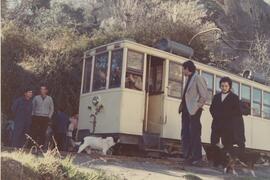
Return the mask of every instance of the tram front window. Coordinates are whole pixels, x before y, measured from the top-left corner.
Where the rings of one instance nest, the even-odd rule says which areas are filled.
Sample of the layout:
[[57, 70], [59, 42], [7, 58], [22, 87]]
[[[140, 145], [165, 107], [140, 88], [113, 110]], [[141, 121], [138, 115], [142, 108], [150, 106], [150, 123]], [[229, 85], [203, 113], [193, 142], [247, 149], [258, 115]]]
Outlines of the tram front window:
[[137, 51], [128, 50], [127, 61], [127, 69], [126, 74], [125, 87], [131, 89], [138, 90], [142, 90], [142, 86], [143, 84], [142, 80], [143, 74], [143, 65], [144, 55], [143, 53], [135, 52]]
[[95, 60], [94, 72], [93, 87], [93, 91], [102, 90], [106, 88], [106, 79], [107, 75], [108, 59], [108, 53], [104, 53], [102, 54], [96, 55]]
[[121, 83], [122, 64], [123, 54], [122, 48], [121, 50], [112, 51], [111, 63], [110, 76], [110, 83], [109, 87], [111, 88], [115, 88], [120, 87]]

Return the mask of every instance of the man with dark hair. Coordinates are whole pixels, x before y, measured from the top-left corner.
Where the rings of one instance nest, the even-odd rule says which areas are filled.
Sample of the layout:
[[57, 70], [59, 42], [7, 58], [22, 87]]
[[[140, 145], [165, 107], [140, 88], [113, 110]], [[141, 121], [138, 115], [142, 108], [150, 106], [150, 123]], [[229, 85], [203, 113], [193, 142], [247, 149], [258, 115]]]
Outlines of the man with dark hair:
[[46, 133], [47, 128], [54, 111], [54, 106], [52, 98], [49, 96], [48, 95], [48, 88], [44, 85], [43, 84], [40, 88], [40, 95], [35, 96], [33, 100], [33, 113], [31, 131], [31, 135], [34, 140], [40, 145], [45, 145]]
[[239, 97], [231, 91], [232, 85], [232, 80], [228, 77], [223, 77], [220, 81], [221, 92], [217, 94], [213, 97], [212, 103], [210, 107], [210, 111], [213, 118], [212, 124], [211, 141], [211, 145], [216, 146], [219, 142], [221, 138], [221, 140], [225, 150], [230, 151], [235, 143], [243, 150], [245, 147], [244, 123], [243, 121], [242, 114], [240, 108], [240, 104]]
[[202, 111], [203, 106], [207, 100], [208, 96], [207, 86], [206, 82], [203, 77], [196, 74], [196, 67], [192, 61], [186, 61], [183, 65], [183, 73], [187, 78], [187, 82], [185, 86], [182, 98], [182, 101], [179, 107], [179, 113], [183, 112], [182, 113], [182, 124], [181, 137], [183, 149], [184, 157], [186, 160], [194, 165], [196, 165], [200, 163], [202, 159], [201, 133], [201, 126], [200, 119]]
[[184, 69], [188, 69], [191, 73], [195, 73], [196, 69], [196, 68], [195, 64], [191, 61], [187, 61], [183, 63], [183, 67]]
[[13, 111], [15, 117], [14, 120], [14, 127], [12, 135], [12, 144], [11, 142], [12, 147], [14, 147], [21, 148], [23, 145], [25, 141], [25, 134], [30, 132], [29, 131], [31, 123], [32, 105], [32, 97], [33, 93], [31, 89], [30, 88], [26, 88], [24, 91], [24, 95], [15, 100], [15, 101], [12, 106], [12, 113]]

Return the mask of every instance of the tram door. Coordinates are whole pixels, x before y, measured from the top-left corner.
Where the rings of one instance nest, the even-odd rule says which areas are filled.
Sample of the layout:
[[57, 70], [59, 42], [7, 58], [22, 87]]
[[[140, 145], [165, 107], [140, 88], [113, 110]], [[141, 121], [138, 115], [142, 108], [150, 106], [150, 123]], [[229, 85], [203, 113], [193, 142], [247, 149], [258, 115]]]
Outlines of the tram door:
[[165, 64], [165, 60], [157, 57], [148, 55], [147, 60], [147, 69], [146, 84], [146, 88], [145, 117], [144, 132], [149, 133], [158, 134], [159, 136], [162, 132], [162, 128], [164, 119], [164, 79], [165, 69], [164, 71]]

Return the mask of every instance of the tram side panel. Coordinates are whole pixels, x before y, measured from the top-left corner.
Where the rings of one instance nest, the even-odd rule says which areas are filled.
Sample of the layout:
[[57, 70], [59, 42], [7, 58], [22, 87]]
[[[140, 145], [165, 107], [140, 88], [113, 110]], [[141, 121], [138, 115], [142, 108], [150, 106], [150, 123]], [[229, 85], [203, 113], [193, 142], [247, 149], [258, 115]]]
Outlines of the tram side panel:
[[201, 136], [201, 141], [204, 143], [210, 143], [211, 132], [211, 128], [212, 120], [213, 119], [209, 110], [210, 106], [209, 105], [205, 105], [204, 104], [203, 109], [201, 117], [201, 123], [202, 127]]
[[[120, 111], [121, 95], [121, 91], [116, 91], [112, 92], [101, 92], [97, 94], [93, 93], [90, 94], [92, 95], [84, 95], [80, 97], [79, 117], [78, 128], [80, 130], [84, 130], [89, 129], [91, 132], [93, 128], [93, 118], [90, 118], [90, 114], [95, 112], [95, 107], [92, 103], [92, 101], [93, 97], [98, 96], [100, 99], [100, 103], [98, 103], [103, 105], [103, 107], [100, 112], [96, 115], [96, 124], [95, 133], [119, 133], [120, 129]], [[89, 110], [88, 106], [90, 106], [92, 110]]]
[[[165, 118], [167, 118], [166, 122], [163, 127], [163, 131], [162, 136], [164, 138], [173, 139], [177, 139], [181, 140], [181, 133], [182, 123], [181, 114], [178, 113], [178, 109], [180, 102], [180, 100], [168, 97], [167, 99], [166, 97], [166, 105]], [[202, 128], [202, 132], [201, 139], [202, 137], [202, 142], [206, 143], [210, 143], [211, 127], [212, 119], [211, 115], [209, 111], [209, 106], [204, 106], [204, 109], [202, 113], [201, 120]]]
[[252, 123], [251, 136], [252, 134], [251, 140], [252, 144], [252, 148], [256, 149], [260, 149], [270, 151], [270, 120], [262, 119], [263, 118], [254, 117], [250, 116], [251, 119], [244, 120], [246, 121], [244, 122], [252, 121], [253, 125]]
[[253, 121], [253, 117], [251, 116], [243, 116], [244, 122], [245, 133], [245, 137], [246, 141], [245, 144], [247, 148], [254, 148], [252, 141], [252, 135]]
[[142, 135], [143, 127], [144, 116], [145, 100], [145, 93], [140, 91], [128, 90], [130, 89], [124, 89], [122, 94], [121, 109], [121, 114], [120, 131], [121, 133], [133, 135]]
[[173, 139], [177, 139], [178, 141], [181, 137], [180, 135], [181, 133], [182, 124], [181, 121], [181, 116], [178, 112], [179, 105], [181, 101], [180, 100], [168, 97], [166, 97], [165, 100], [165, 122], [167, 122], [163, 125], [163, 129], [162, 136], [164, 138]]

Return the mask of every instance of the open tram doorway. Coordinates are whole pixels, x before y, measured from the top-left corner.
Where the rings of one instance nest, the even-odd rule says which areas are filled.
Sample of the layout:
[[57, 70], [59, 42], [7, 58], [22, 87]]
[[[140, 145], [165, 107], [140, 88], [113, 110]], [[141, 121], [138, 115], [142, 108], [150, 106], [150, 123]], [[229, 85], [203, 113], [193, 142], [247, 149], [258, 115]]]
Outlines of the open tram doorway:
[[145, 88], [146, 93], [145, 104], [145, 114], [144, 133], [150, 134], [154, 134], [158, 136], [160, 136], [162, 132], [162, 128], [164, 120], [164, 91], [165, 63], [165, 59], [149, 55], [147, 56], [146, 79], [146, 84]]

